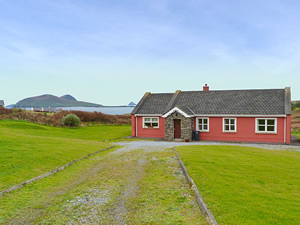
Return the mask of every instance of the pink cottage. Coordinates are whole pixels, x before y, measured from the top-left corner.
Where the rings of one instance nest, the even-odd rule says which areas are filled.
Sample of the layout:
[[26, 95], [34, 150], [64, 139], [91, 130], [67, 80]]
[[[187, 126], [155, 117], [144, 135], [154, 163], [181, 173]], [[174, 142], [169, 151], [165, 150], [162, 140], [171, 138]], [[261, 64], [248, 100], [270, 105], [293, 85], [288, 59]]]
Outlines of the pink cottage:
[[132, 112], [132, 136], [136, 137], [159, 138], [165, 139], [171, 141], [176, 139], [189, 140], [240, 142], [256, 142], [279, 143], [291, 144], [291, 99], [290, 88], [280, 89], [238, 90], [225, 90], [211, 91], [206, 84], [201, 91], [177, 91], [174, 93], [157, 93], [153, 94], [148, 91], [139, 102]]

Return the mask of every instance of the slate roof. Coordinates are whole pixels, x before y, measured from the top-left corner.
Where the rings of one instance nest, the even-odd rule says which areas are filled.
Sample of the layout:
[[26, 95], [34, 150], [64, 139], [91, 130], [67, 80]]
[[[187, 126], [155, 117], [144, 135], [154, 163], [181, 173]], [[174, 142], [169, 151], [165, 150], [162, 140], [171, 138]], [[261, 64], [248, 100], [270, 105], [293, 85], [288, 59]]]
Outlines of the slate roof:
[[140, 104], [141, 102], [138, 103], [138, 104], [132, 112], [132, 114], [162, 114], [171, 99], [173, 95], [173, 93], [164, 93], [160, 94], [151, 94]]
[[[290, 103], [287, 97], [287, 89], [260, 89], [256, 90], [235, 90], [201, 91], [183, 91], [176, 95], [176, 99], [171, 97], [175, 94], [168, 93], [162, 94], [150, 94], [139, 102], [139, 107], [133, 110], [132, 114], [164, 114], [175, 107], [177, 107], [189, 115], [205, 114], [210, 115], [216, 114], [229, 115], [279, 115], [290, 114]], [[173, 103], [172, 106], [167, 107], [172, 98]]]
[[0, 100], [0, 106], [4, 106], [4, 101], [2, 100]]
[[[190, 107], [186, 105], [177, 105], [175, 106], [184, 112], [189, 115], [195, 115], [194, 111], [192, 111]], [[174, 108], [173, 106], [172, 108]]]

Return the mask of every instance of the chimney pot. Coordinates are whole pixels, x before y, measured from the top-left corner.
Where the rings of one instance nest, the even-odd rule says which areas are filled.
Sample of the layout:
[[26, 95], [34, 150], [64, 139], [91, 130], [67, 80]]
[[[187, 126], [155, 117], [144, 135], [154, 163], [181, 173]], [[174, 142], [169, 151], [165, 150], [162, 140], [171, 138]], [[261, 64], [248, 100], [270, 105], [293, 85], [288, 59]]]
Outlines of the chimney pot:
[[204, 87], [203, 85], [203, 91], [209, 91], [209, 87], [206, 83]]

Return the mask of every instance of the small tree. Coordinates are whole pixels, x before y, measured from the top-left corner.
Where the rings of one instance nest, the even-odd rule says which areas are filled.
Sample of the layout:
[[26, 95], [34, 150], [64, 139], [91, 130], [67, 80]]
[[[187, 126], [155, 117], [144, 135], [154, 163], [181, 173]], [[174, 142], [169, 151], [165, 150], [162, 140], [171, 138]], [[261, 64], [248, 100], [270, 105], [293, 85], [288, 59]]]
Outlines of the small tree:
[[65, 126], [75, 127], [79, 126], [80, 122], [81, 122], [80, 119], [77, 115], [73, 114], [69, 114], [65, 116], [61, 119], [61, 123]]

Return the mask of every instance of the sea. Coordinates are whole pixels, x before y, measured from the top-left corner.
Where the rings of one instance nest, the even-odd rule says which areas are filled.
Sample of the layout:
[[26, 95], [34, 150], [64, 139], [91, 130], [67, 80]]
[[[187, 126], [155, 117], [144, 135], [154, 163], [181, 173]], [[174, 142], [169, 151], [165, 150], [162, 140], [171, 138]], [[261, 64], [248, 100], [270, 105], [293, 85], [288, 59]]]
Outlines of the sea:
[[105, 114], [116, 115], [130, 114], [134, 108], [134, 107], [127, 106], [125, 107], [121, 107], [115, 106], [117, 107], [59, 107], [63, 109], [63, 110], [78, 111], [95, 112], [100, 112]]
[[[134, 108], [134, 106], [114, 106], [112, 107], [107, 106], [103, 107], [55, 107], [64, 110], [73, 111], [77, 111], [96, 112], [100, 112], [105, 114], [116, 115], [130, 114]], [[32, 108], [24, 108], [27, 110], [32, 110]], [[47, 107], [45, 107], [44, 110], [47, 111]]]

